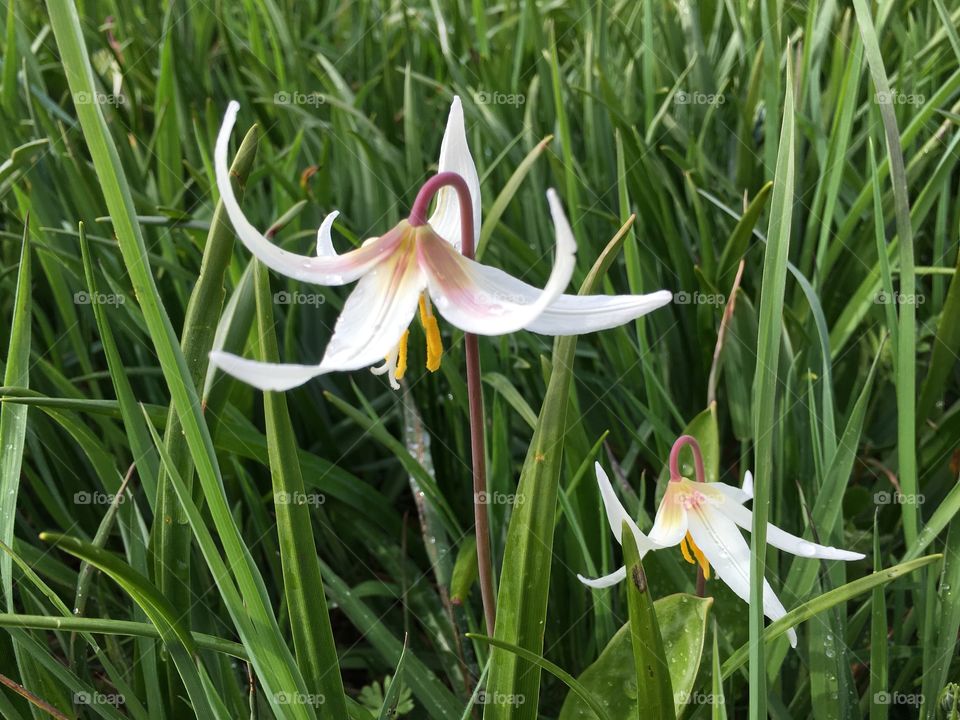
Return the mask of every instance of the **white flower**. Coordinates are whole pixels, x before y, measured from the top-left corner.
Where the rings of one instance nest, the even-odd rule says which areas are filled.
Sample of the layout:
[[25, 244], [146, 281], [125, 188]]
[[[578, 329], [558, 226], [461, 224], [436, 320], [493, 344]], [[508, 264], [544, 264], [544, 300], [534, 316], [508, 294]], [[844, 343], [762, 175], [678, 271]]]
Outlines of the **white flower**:
[[[695, 482], [683, 477], [670, 480], [649, 535], [644, 535], [629, 516], [617, 498], [607, 476], [601, 466], [596, 463], [596, 474], [609, 523], [619, 543], [621, 523], [626, 519], [634, 533], [641, 556], [650, 550], [664, 548], [680, 544], [683, 555], [689, 562], [699, 564], [708, 579], [712, 565], [716, 574], [739, 597], [749, 602], [750, 588], [750, 549], [738, 527], [749, 530], [752, 526], [752, 512], [742, 504], [753, 498], [752, 474], [747, 471], [742, 489], [718, 482]], [[767, 543], [772, 546], [800, 557], [850, 561], [864, 558], [862, 554], [816, 544], [790, 534], [769, 523], [767, 527]], [[763, 596], [763, 612], [770, 620], [777, 620], [787, 613], [768, 582], [764, 579]], [[609, 575], [596, 579], [578, 578], [586, 585], [597, 588], [608, 587], [624, 579], [626, 572], [624, 567]], [[791, 628], [787, 634], [794, 648], [797, 640], [795, 631]]]
[[[316, 365], [275, 364], [258, 362], [222, 352], [211, 352], [211, 362], [226, 372], [262, 390], [287, 390], [330, 371], [350, 371], [382, 363], [372, 371], [387, 374], [394, 388], [406, 369], [407, 329], [418, 309], [427, 337], [427, 367], [435, 371], [439, 366], [442, 347], [433, 307], [451, 324], [476, 335], [500, 335], [523, 329], [548, 335], [579, 334], [618, 326], [670, 302], [671, 292], [661, 291], [646, 295], [580, 296], [563, 294], [574, 271], [576, 242], [555, 191], [546, 193], [556, 231], [556, 257], [548, 282], [542, 290], [460, 254], [462, 212], [456, 188], [448, 186], [437, 191], [436, 209], [425, 224], [403, 221], [382, 236], [368, 240], [360, 247], [338, 255], [333, 248], [330, 231], [337, 212], [327, 215], [318, 232], [317, 256], [306, 256], [283, 250], [265, 237], [246, 219], [232, 191], [227, 162], [228, 142], [240, 105], [231, 101], [216, 143], [214, 159], [218, 186], [225, 209], [243, 245], [266, 266], [291, 278], [320, 285], [339, 285], [359, 281], [345, 303], [321, 362]], [[464, 196], [469, 191], [475, 241], [478, 234], [480, 214], [479, 178], [467, 144], [462, 107], [459, 98], [454, 98], [441, 148], [439, 172], [457, 174]]]

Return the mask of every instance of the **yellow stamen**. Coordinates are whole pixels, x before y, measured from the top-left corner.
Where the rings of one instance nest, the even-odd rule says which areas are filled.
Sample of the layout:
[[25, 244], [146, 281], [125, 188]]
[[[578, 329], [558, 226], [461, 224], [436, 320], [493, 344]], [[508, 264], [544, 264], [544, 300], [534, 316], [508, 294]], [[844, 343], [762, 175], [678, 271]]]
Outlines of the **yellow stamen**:
[[692, 537], [688, 532], [680, 543], [681, 551], [685, 560], [691, 564], [698, 564], [703, 572], [705, 579], [709, 579], [711, 574], [709, 562], [707, 560], [701, 549], [697, 546]]
[[398, 380], [402, 379], [407, 368], [407, 343], [409, 334], [409, 330], [405, 330], [398, 344], [398, 353], [396, 369], [393, 376]]
[[440, 367], [443, 348], [441, 336], [436, 318], [432, 313], [428, 298], [422, 293], [419, 300], [420, 319], [426, 335], [427, 349], [426, 368], [433, 373]]

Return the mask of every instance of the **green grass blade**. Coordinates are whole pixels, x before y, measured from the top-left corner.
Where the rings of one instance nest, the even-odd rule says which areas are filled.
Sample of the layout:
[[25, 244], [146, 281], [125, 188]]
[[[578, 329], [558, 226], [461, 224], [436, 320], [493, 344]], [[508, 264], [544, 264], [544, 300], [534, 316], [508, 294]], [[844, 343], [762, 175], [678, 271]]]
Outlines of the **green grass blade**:
[[[3, 449], [0, 459], [0, 542], [8, 546], [13, 546], [15, 511], [20, 483], [28, 407], [5, 403], [0, 406], [0, 445]], [[24, 227], [12, 318], [10, 340], [5, 358], [4, 385], [26, 388], [29, 384], [31, 337], [31, 255], [27, 220]], [[5, 553], [0, 559], [5, 605], [13, 610], [12, 559]]]
[[[941, 554], [934, 554], [908, 561], [882, 571], [874, 573], [829, 591], [791, 610], [782, 618], [772, 623], [766, 628], [760, 640], [765, 644], [785, 634], [789, 628], [810, 619], [834, 606], [884, 585], [942, 558]], [[737, 670], [747, 663], [750, 655], [750, 642], [736, 650], [722, 665], [722, 678], [727, 679]]]
[[638, 720], [675, 718], [673, 690], [661, 634], [649, 588], [636, 541], [628, 523], [623, 522], [623, 542], [624, 560], [627, 571], [626, 587], [638, 696]]
[[[914, 247], [907, 182], [900, 136], [892, 102], [883, 98], [891, 98], [891, 91], [870, 10], [865, 0], [854, 0], [854, 5], [868, 63], [879, 100], [878, 104], [884, 127], [894, 196], [896, 221], [900, 256], [900, 293], [896, 374], [898, 474], [904, 496], [915, 498], [918, 491], [915, 432], [916, 402], [916, 317], [917, 295], [914, 265]], [[902, 504], [905, 542], [910, 545], [917, 539], [918, 527], [917, 503], [907, 502]]]
[[[324, 698], [324, 710], [345, 718], [347, 711], [337, 652], [326, 604], [311, 517], [311, 506], [304, 501], [307, 495], [297, 454], [296, 440], [284, 393], [266, 392], [264, 396], [264, 411], [272, 480], [284, 591], [297, 660], [309, 689]], [[258, 262], [255, 271], [258, 330], [262, 361], [279, 363], [279, 352], [274, 326], [273, 299], [267, 268]]]
[[794, 200], [794, 134], [792, 53], [788, 47], [784, 111], [770, 213], [770, 223], [764, 257], [762, 287], [759, 311], [756, 372], [753, 389], [754, 396], [755, 490], [751, 536], [750, 598], [749, 607], [750, 657], [750, 720], [763, 720], [767, 715], [765, 647], [760, 639], [764, 631], [763, 588], [766, 566], [766, 534], [773, 477], [773, 432], [778, 389], [778, 377], [783, 307]]
[[[574, 677], [555, 664], [539, 655], [519, 646], [494, 638], [478, 634], [468, 633], [467, 637], [487, 643], [494, 647], [504, 651], [515, 654], [529, 663], [549, 672], [563, 682], [573, 691], [588, 705], [599, 720], [611, 720], [600, 704], [587, 689], [580, 684]], [[493, 698], [492, 702], [496, 703], [497, 694], [488, 690], [487, 697]], [[514, 703], [504, 702], [498, 704], [525, 704], [526, 697]]]
[[[500, 641], [523, 648], [536, 655], [542, 652], [544, 627], [547, 605], [555, 521], [569, 391], [577, 336], [557, 338], [554, 346], [553, 367], [545, 397], [521, 473], [516, 497], [536, 499], [518, 505], [514, 510], [508, 527], [497, 602], [498, 616], [494, 635]], [[508, 697], [525, 697], [522, 705], [486, 704], [484, 711], [485, 720], [536, 718], [539, 704], [540, 669], [514, 653], [493, 650], [488, 692]], [[618, 253], [631, 223], [627, 223], [614, 237], [594, 264], [580, 291], [587, 295], [595, 288]]]

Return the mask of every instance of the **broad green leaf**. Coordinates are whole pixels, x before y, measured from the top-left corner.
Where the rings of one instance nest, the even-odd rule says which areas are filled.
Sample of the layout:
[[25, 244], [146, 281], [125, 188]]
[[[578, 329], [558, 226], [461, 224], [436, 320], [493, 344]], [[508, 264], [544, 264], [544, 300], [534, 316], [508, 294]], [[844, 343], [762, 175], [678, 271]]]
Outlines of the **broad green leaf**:
[[[653, 604], [661, 634], [671, 682], [675, 712], [679, 716], [692, 696], [705, 641], [709, 609], [714, 600], [686, 594], [674, 594], [656, 600]], [[581, 674], [578, 680], [594, 697], [603, 702], [612, 720], [630, 720], [637, 717], [637, 698], [638, 692], [630, 628], [627, 622], [613, 636], [596, 661]], [[558, 720], [576, 720], [589, 717], [587, 706], [580, 698], [571, 693], [567, 696]]]

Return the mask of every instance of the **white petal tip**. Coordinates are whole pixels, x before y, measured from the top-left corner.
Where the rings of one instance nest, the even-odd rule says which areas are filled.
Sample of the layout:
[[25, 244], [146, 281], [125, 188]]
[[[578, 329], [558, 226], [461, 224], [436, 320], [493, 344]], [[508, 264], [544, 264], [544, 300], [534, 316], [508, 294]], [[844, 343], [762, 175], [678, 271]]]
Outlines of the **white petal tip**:
[[787, 635], [792, 648], [796, 649], [797, 645], [797, 635], [794, 629], [790, 628], [787, 632]]
[[263, 391], [283, 392], [301, 385], [324, 371], [317, 366], [311, 366], [260, 362], [220, 351], [214, 351], [209, 354], [210, 364], [235, 378]]

